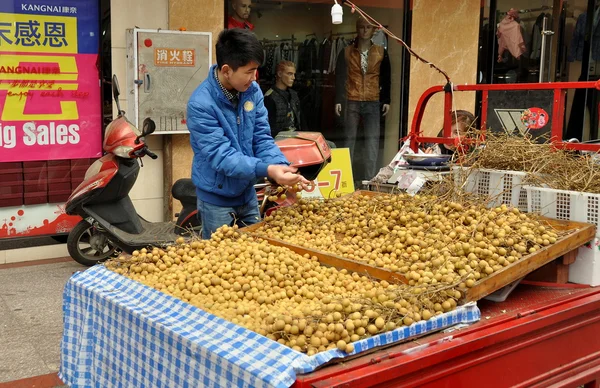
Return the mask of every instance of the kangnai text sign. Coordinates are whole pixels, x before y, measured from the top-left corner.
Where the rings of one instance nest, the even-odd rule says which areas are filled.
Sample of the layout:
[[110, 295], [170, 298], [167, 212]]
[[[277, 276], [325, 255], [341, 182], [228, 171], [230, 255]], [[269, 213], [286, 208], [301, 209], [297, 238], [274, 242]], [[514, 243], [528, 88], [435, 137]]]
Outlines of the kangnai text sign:
[[94, 0], [84, 0], [4, 1], [0, 2], [0, 162], [90, 158], [101, 156], [101, 132], [102, 128], [100, 90], [98, 63], [99, 29], [98, 2]]

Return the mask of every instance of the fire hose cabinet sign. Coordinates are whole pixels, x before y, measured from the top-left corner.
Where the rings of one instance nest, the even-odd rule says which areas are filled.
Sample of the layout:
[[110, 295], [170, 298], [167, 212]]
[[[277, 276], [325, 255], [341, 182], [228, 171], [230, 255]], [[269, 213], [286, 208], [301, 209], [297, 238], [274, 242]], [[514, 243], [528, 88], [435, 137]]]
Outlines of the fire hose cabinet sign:
[[192, 93], [207, 76], [212, 60], [212, 34], [207, 32], [193, 32], [162, 30], [128, 29], [127, 34], [127, 66], [128, 116], [138, 127], [145, 118], [149, 117], [157, 124], [155, 134], [182, 134], [189, 133], [186, 123], [186, 113], [187, 103]]

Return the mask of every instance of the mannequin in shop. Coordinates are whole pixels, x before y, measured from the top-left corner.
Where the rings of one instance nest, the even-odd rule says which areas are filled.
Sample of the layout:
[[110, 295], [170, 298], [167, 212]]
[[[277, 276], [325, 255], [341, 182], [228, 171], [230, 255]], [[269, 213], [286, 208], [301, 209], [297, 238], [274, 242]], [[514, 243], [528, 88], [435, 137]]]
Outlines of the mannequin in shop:
[[391, 67], [388, 54], [384, 47], [373, 44], [372, 38], [376, 31], [376, 27], [363, 18], [359, 18], [356, 23], [357, 35], [355, 42], [344, 49], [343, 55], [339, 55], [336, 66], [336, 95], [335, 114], [344, 118], [344, 147], [349, 148], [354, 172], [359, 171], [355, 150], [359, 122], [362, 118], [364, 130], [364, 148], [361, 153], [363, 176], [354, 176], [358, 180], [374, 178], [378, 170], [377, 166], [379, 147], [381, 115], [386, 116], [390, 108]]
[[228, 28], [242, 28], [252, 30], [254, 29], [254, 25], [249, 22], [250, 13], [252, 4], [251, 0], [231, 0], [231, 4], [233, 12], [228, 21]]
[[281, 131], [301, 130], [300, 100], [296, 91], [292, 89], [295, 80], [296, 72], [296, 67], [294, 63], [290, 61], [282, 61], [278, 63], [276, 70], [276, 84], [265, 93], [264, 102], [269, 114], [269, 122], [273, 138]]

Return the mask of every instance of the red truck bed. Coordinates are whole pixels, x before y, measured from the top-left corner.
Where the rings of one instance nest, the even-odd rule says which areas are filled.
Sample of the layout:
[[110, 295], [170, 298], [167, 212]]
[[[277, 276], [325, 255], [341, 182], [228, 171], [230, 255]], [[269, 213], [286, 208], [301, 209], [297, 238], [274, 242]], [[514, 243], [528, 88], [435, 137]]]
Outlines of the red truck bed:
[[600, 380], [600, 288], [581, 287], [572, 285], [555, 285], [535, 283], [521, 283], [503, 303], [483, 301], [478, 302], [482, 315], [481, 321], [461, 330], [448, 333], [437, 333], [373, 353], [339, 364], [327, 366], [310, 374], [299, 376], [294, 387], [365, 387], [369, 386], [436, 387], [518, 387], [522, 386], [597, 387]]

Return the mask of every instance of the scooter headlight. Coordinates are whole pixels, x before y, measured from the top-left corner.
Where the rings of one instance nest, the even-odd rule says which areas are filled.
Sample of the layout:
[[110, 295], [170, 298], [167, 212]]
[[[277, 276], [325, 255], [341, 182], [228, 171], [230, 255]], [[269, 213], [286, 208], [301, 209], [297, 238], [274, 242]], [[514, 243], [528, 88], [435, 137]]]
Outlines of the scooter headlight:
[[118, 146], [113, 150], [113, 154], [119, 157], [124, 158], [130, 159], [132, 155], [130, 155], [133, 150], [133, 147], [127, 146]]

